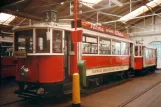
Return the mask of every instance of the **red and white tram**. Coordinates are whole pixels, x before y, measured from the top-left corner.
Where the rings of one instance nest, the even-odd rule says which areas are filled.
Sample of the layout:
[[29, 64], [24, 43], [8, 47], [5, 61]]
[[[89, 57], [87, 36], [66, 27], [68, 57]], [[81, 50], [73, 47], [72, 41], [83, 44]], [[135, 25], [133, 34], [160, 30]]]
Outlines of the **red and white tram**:
[[[74, 54], [74, 42], [72, 42], [72, 36], [74, 29], [71, 28], [70, 24], [65, 25], [65, 24], [49, 22], [43, 22], [45, 23], [36, 24], [14, 28], [14, 55], [18, 60], [18, 64], [16, 76], [19, 85], [19, 89], [14, 92], [22, 96], [31, 96], [31, 94], [38, 95], [53, 95], [71, 91], [71, 87], [73, 70]], [[79, 42], [78, 47], [79, 47], [78, 54], [78, 64], [80, 76], [81, 87], [89, 87], [90, 83], [94, 82], [98, 85], [103, 81], [109, 78], [109, 74], [115, 75], [119, 74], [122, 75], [127, 74], [128, 71], [132, 71], [129, 69], [133, 69], [134, 62], [134, 45], [129, 39], [127, 34], [100, 26], [101, 25], [96, 25], [86, 21], [82, 21], [81, 24], [82, 28], [79, 29], [83, 31], [82, 42]]]
[[155, 48], [150, 47], [142, 45], [135, 45], [135, 49], [134, 64], [134, 70], [136, 75], [144, 74], [150, 72], [154, 72], [156, 70], [157, 62], [157, 49]]

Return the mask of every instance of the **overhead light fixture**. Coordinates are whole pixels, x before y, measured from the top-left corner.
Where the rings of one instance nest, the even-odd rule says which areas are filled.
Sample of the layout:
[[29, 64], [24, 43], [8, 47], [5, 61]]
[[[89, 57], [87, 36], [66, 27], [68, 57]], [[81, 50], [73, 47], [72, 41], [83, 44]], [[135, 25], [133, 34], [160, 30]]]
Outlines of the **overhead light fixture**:
[[130, 20], [135, 18], [140, 15], [148, 11], [148, 10], [153, 8], [161, 4], [161, 0], [154, 0], [148, 3], [144, 6], [142, 6], [139, 8], [124, 16], [119, 19], [118, 21], [120, 21], [124, 23]]

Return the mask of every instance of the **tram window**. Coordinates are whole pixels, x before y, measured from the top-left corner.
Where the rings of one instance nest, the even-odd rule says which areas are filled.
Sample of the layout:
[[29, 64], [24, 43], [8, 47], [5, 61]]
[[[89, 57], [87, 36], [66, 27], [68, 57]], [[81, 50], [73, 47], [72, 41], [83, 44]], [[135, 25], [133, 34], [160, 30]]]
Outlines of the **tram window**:
[[36, 29], [36, 52], [39, 53], [46, 53], [50, 52], [50, 40], [47, 34], [47, 29]]
[[135, 46], [135, 56], [138, 56], [138, 46]]
[[120, 55], [121, 53], [121, 43], [117, 41], [112, 41], [112, 54], [115, 55]]
[[110, 55], [111, 53], [111, 40], [107, 39], [100, 38], [99, 43], [99, 54], [105, 54]]
[[53, 53], [61, 53], [62, 51], [62, 31], [53, 31]]
[[0, 56], [1, 54], [0, 58], [2, 56], [13, 56], [13, 45], [12, 47], [13, 43], [3, 42], [1, 43], [0, 41]]
[[98, 39], [95, 37], [85, 36], [84, 34], [83, 39], [84, 37], [83, 46], [83, 53], [86, 54], [97, 54], [98, 52], [98, 47], [97, 49], [98, 45]]
[[129, 55], [129, 52], [130, 44], [125, 42], [121, 42], [121, 54], [124, 55]]
[[153, 58], [152, 51], [152, 49], [149, 49], [149, 58]]
[[27, 30], [23, 31], [16, 31], [15, 34], [15, 51], [23, 51], [24, 50], [28, 52], [29, 53], [33, 51], [33, 30]]
[[145, 55], [146, 59], [149, 59], [149, 49], [145, 48]]
[[142, 56], [141, 46], [139, 46], [139, 56]]

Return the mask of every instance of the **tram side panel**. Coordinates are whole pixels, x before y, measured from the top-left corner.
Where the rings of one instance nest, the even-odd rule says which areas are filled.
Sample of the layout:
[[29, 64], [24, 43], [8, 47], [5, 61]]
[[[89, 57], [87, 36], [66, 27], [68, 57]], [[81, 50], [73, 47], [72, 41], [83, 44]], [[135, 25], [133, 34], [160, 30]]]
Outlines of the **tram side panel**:
[[1, 72], [0, 70], [1, 74], [1, 77], [4, 77], [2, 78], [7, 77], [15, 77], [16, 75], [16, 70], [17, 64], [14, 63], [15, 60], [17, 60], [13, 57], [5, 57], [5, 56], [1, 58]]
[[125, 65], [129, 67], [130, 57], [131, 56], [83, 56], [82, 59], [85, 60], [86, 60], [87, 68], [88, 69], [96, 68], [105, 67], [110, 67], [119, 66], [123, 66]]
[[[36, 82], [38, 81], [40, 83], [49, 83], [60, 82], [64, 80], [64, 69], [63, 62], [64, 64], [63, 60], [64, 60], [63, 56], [29, 56], [28, 58], [19, 60], [19, 64], [17, 65], [19, 65], [18, 70], [19, 68], [18, 72], [21, 72], [16, 74], [18, 74], [17, 76], [17, 80], [21, 81], [30, 82]], [[23, 74], [23, 71], [21, 69], [24, 64], [28, 69], [29, 69], [28, 74]]]
[[109, 73], [116, 73], [126, 71], [130, 70], [129, 69], [130, 56], [96, 56], [98, 57], [94, 56], [83, 56], [82, 59], [86, 61], [86, 73], [85, 73], [87, 77], [102, 75], [105, 75]]
[[[38, 70], [37, 72], [38, 65], [37, 67], [38, 63], [37, 61], [34, 57], [28, 56], [28, 58], [23, 59], [25, 58], [20, 59], [19, 57], [18, 62], [18, 64], [16, 76], [16, 80], [19, 82], [34, 82], [38, 81]], [[23, 68], [26, 69], [24, 68], [28, 68], [29, 71], [28, 72], [24, 72]]]
[[[143, 57], [139, 56], [141, 57], [136, 57], [135, 55], [134, 60], [134, 70], [141, 70], [143, 69]], [[137, 72], [138, 71], [136, 71], [136, 72]]]

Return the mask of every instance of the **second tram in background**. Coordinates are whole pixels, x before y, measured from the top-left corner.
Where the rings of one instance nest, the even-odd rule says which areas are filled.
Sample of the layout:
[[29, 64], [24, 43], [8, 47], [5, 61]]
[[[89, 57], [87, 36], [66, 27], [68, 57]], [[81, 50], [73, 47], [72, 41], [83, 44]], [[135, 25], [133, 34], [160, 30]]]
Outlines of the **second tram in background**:
[[[14, 92], [18, 94], [22, 97], [40, 96], [51, 95], [66, 93], [71, 92], [72, 86], [72, 79], [73, 69], [74, 47], [72, 39], [74, 29], [72, 29], [70, 24], [66, 24], [57, 23], [56, 14], [54, 11], [46, 11], [47, 19], [45, 18], [47, 22], [31, 25], [19, 27], [14, 27], [14, 54], [18, 61], [17, 71], [16, 76], [16, 80], [18, 81], [19, 89]], [[81, 87], [84, 88], [90, 87], [90, 85], [95, 84], [98, 86], [102, 83], [115, 76], [119, 75], [122, 77], [127, 77], [128, 72], [132, 72], [136, 61], [134, 55], [134, 46], [133, 42], [129, 39], [128, 35], [119, 31], [115, 31], [111, 29], [108, 29], [102, 26], [93, 24], [86, 21], [82, 21], [81, 24], [82, 28], [80, 28], [83, 32], [82, 37], [82, 41], [78, 45], [79, 48], [78, 53], [78, 64], [80, 76]], [[156, 67], [156, 62], [153, 66], [151, 67]], [[56, 22], [51, 22], [54, 20]], [[81, 35], [81, 30], [79, 34]], [[154, 55], [154, 60], [156, 57]]]
[[0, 70], [0, 78], [13, 77], [17, 76], [16, 75], [16, 68], [17, 64], [15, 62], [16, 58], [13, 57], [13, 42], [9, 41], [10, 40], [6, 40], [4, 41], [0, 41], [0, 67], [1, 65]]

